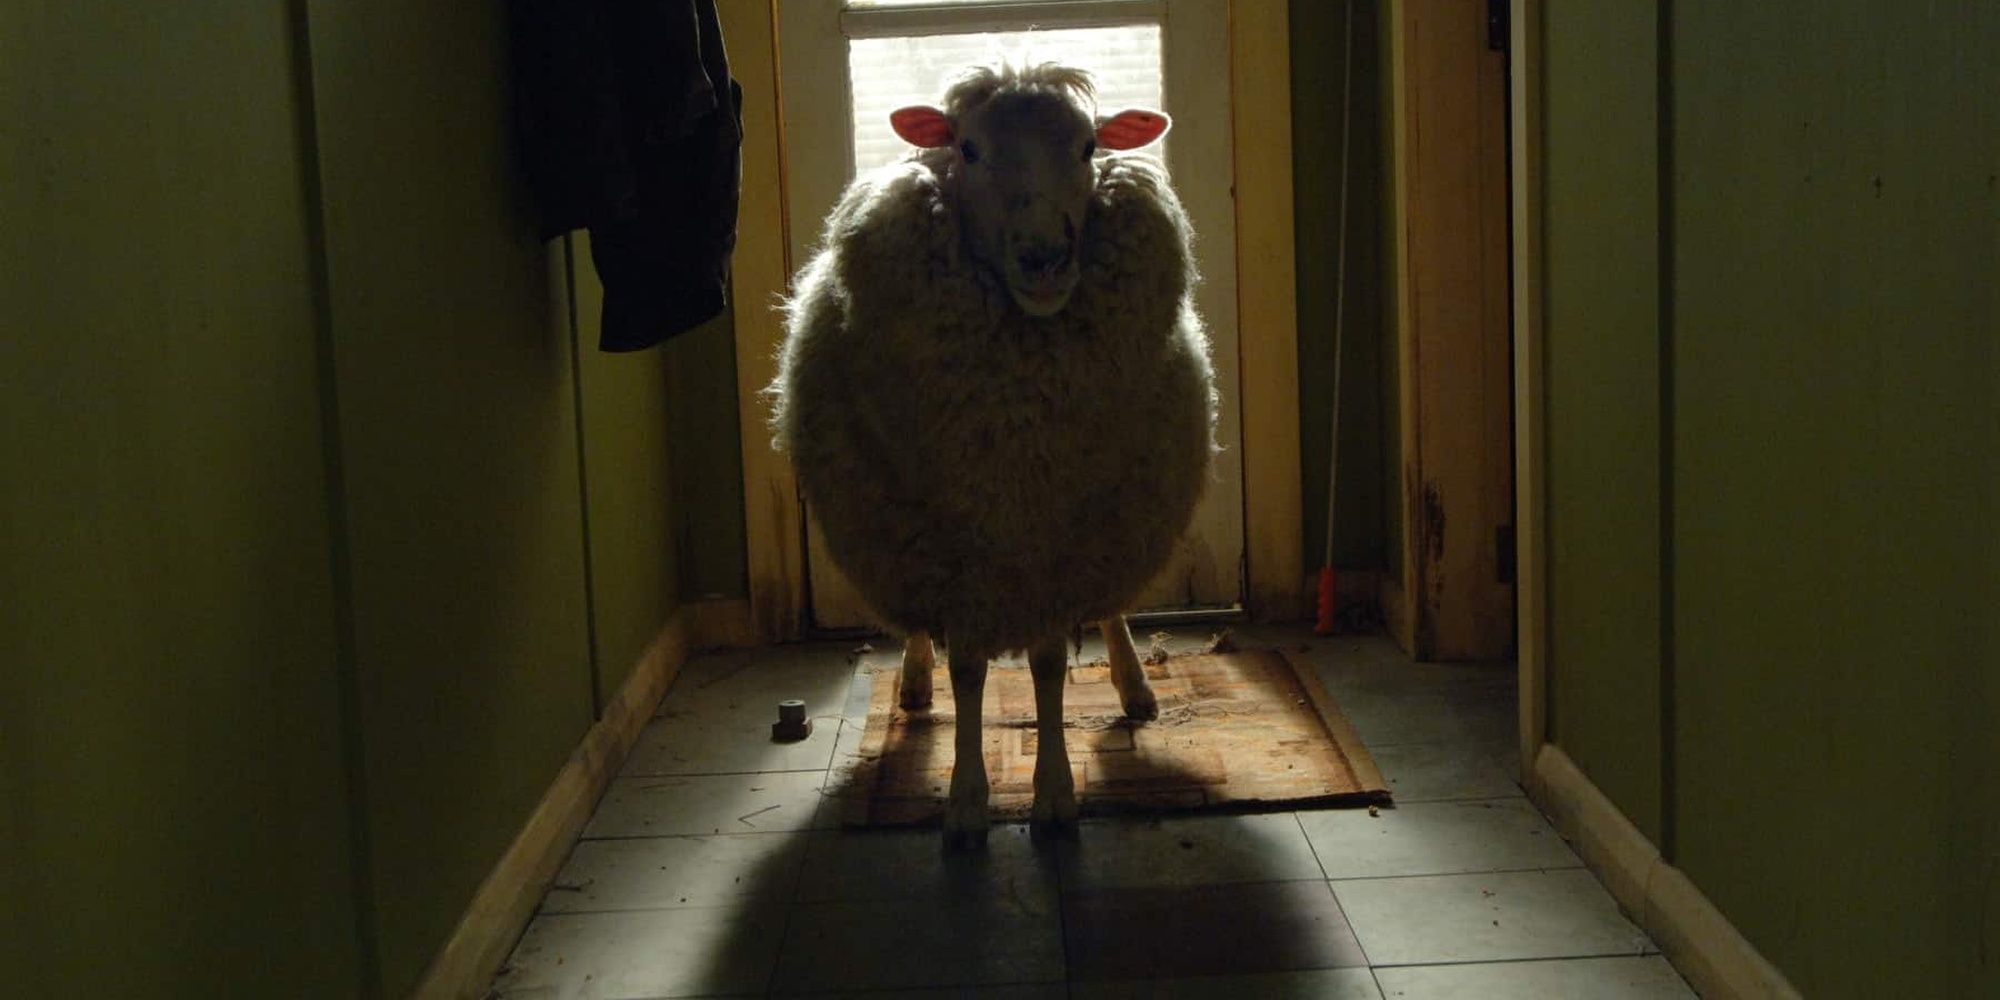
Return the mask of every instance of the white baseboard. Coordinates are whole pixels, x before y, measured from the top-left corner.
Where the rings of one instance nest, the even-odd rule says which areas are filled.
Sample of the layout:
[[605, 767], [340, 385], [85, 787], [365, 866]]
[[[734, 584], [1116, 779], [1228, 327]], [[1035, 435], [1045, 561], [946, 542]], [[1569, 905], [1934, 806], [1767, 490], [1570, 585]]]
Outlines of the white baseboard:
[[1649, 933], [1675, 967], [1703, 998], [1799, 998], [1800, 994], [1774, 965], [1761, 955], [1680, 870], [1664, 861], [1658, 850], [1555, 744], [1543, 744], [1534, 761], [1527, 785], [1529, 793], [1599, 877], [1627, 914]]

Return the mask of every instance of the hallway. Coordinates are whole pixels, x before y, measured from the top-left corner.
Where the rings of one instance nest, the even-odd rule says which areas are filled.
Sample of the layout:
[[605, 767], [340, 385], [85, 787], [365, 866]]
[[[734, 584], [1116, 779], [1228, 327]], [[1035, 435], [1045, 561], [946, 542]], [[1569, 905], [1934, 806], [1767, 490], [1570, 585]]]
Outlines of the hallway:
[[[1246, 627], [1237, 631], [1244, 644], [1302, 647], [1375, 756], [1397, 799], [1395, 808], [1087, 821], [1077, 840], [1037, 845], [1021, 825], [997, 826], [984, 854], [945, 854], [934, 830], [840, 831], [821, 799], [854, 762], [873, 671], [896, 669], [898, 645], [856, 653], [853, 641], [709, 654], [688, 663], [586, 830], [494, 989], [499, 997], [641, 997], [813, 993], [1019, 997], [1316, 996], [1347, 998], [1692, 997], [1643, 932], [1633, 926], [1517, 786], [1513, 667], [1413, 664], [1382, 637], [1315, 638], [1301, 628]], [[768, 740], [774, 702], [803, 697], [816, 722], [808, 740], [784, 746]], [[1171, 644], [1194, 649], [1208, 633], [1181, 628]], [[1102, 655], [1093, 636], [1082, 657]]]

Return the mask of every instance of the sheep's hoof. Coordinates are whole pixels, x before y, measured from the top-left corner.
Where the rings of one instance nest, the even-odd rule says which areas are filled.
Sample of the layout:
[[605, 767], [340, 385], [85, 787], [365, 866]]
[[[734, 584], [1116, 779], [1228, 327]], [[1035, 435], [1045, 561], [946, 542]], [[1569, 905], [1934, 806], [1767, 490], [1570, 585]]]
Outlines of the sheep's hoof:
[[989, 821], [983, 805], [975, 811], [967, 810], [962, 811], [948, 805], [944, 825], [944, 840], [946, 848], [956, 850], [974, 850], [986, 847], [989, 831]]
[[902, 688], [899, 699], [899, 704], [903, 709], [913, 711], [928, 708], [933, 704], [933, 691], [929, 684], [919, 685], [907, 685]]
[[985, 849], [988, 842], [989, 832], [987, 827], [983, 826], [976, 829], [955, 830], [947, 827], [944, 833], [944, 845], [947, 850], [956, 851], [976, 851]]
[[1159, 711], [1157, 698], [1150, 686], [1145, 686], [1130, 694], [1121, 693], [1121, 702], [1125, 715], [1132, 720], [1147, 721], [1158, 719]]
[[1065, 763], [1059, 770], [1047, 773], [1037, 773], [1035, 783], [1035, 795], [1030, 818], [1033, 831], [1043, 834], [1058, 834], [1073, 831], [1077, 826], [1079, 811], [1072, 777]]
[[1078, 807], [1073, 794], [1054, 798], [1036, 800], [1031, 815], [1031, 833], [1040, 837], [1070, 837], [1075, 835], [1078, 827]]
[[950, 793], [946, 801], [943, 826], [946, 846], [950, 848], [976, 848], [985, 846], [989, 826], [987, 781], [982, 769], [955, 769]]

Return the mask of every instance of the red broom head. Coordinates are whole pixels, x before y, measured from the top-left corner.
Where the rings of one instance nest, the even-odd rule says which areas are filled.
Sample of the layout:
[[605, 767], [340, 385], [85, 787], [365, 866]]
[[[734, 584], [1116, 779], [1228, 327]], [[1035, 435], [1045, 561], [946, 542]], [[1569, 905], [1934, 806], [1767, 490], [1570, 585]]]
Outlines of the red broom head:
[[1330, 564], [1322, 568], [1318, 581], [1316, 635], [1332, 635], [1335, 630], [1335, 617], [1337, 610], [1337, 572]]

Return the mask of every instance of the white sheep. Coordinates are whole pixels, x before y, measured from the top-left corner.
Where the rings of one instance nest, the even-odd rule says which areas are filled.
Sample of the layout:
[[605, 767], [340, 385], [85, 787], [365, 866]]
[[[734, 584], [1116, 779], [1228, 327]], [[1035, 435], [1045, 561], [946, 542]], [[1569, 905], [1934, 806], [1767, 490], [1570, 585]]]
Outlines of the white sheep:
[[940, 107], [907, 107], [890, 116], [897, 134], [919, 148], [903, 161], [857, 178], [828, 218], [823, 247], [797, 279], [777, 378], [769, 391], [778, 446], [788, 450], [832, 556], [884, 623], [911, 634], [903, 678], [906, 705], [929, 701], [929, 634], [945, 640], [957, 719], [955, 761], [945, 819], [947, 840], [978, 843], [986, 836], [988, 787], [981, 741], [982, 693], [989, 658], [1026, 649], [1034, 682], [1039, 740], [1032, 819], [1040, 826], [1072, 826], [1078, 812], [1061, 724], [1067, 636], [1082, 622], [1102, 620], [1126, 712], [1144, 718], [1156, 710], [1120, 614], [1167, 562], [1209, 478], [1217, 403], [1206, 335], [1192, 305], [1191, 228], [1161, 164], [1147, 156], [1093, 154], [1144, 147], [1167, 130], [1165, 114], [1138, 108], [1097, 120], [1088, 73], [1046, 64], [976, 68], [952, 83]]

